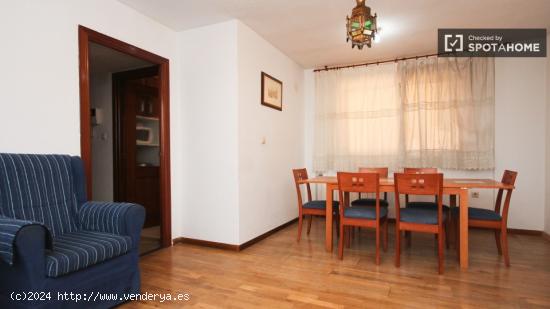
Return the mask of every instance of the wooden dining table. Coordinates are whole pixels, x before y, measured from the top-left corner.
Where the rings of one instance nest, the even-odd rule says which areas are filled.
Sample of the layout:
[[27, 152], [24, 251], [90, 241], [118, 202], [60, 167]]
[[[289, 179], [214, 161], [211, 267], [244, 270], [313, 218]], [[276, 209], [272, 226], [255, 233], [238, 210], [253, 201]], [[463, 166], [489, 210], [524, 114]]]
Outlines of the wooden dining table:
[[[450, 206], [455, 207], [459, 206], [460, 220], [459, 233], [460, 245], [460, 265], [463, 270], [467, 269], [469, 256], [468, 247], [468, 219], [469, 189], [514, 189], [514, 187], [492, 179], [444, 179], [443, 190], [443, 195], [450, 195]], [[300, 181], [300, 183], [323, 184], [326, 186], [326, 212], [325, 247], [327, 252], [332, 252], [333, 246], [333, 212], [331, 200], [334, 200], [334, 191], [338, 190], [338, 184], [336, 176], [319, 176]], [[393, 178], [380, 178], [380, 192], [394, 192], [395, 190]], [[459, 203], [457, 205], [457, 195], [459, 199]]]

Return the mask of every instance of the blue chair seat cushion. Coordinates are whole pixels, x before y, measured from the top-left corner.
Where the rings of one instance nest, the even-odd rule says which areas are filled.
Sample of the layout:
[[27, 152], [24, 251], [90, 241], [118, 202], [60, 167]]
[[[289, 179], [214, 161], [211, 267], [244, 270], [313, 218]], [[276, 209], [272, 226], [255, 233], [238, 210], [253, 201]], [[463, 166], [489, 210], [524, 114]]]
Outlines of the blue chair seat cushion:
[[[433, 209], [415, 208], [401, 208], [400, 211], [400, 221], [410, 223], [424, 224], [437, 225], [438, 223], [438, 214], [437, 210]], [[443, 221], [445, 221], [447, 213], [444, 210], [443, 215]]]
[[[326, 200], [313, 200], [315, 201], [305, 202], [307, 203], [303, 204], [303, 208], [310, 209], [317, 209], [322, 210], [326, 209]], [[339, 205], [339, 202], [337, 201], [333, 201], [333, 210], [337, 210]]]
[[85, 231], [77, 231], [79, 232], [68, 233], [57, 236], [53, 240], [53, 246], [52, 250], [46, 250], [46, 275], [51, 278], [56, 278], [88, 267], [127, 253], [132, 247], [132, 241], [130, 237], [117, 235], [108, 233]]
[[[376, 204], [376, 199], [372, 198], [362, 198], [352, 201], [351, 204], [353, 206], [375, 206]], [[390, 204], [386, 201], [387, 200], [381, 199], [379, 201], [380, 206], [383, 207], [388, 207], [389, 205]]]
[[[371, 220], [375, 220], [376, 218], [376, 207], [372, 206], [354, 206], [356, 207], [351, 207], [345, 208], [344, 213], [344, 217], [349, 218], [367, 219]], [[388, 209], [385, 207], [380, 207], [380, 218], [386, 217], [388, 213]]]
[[[426, 209], [437, 210], [437, 203], [433, 202], [410, 202], [407, 204], [407, 208], [419, 208]], [[450, 207], [444, 204], [442, 205], [444, 210], [447, 211], [451, 208]]]
[[[493, 210], [480, 208], [469, 207], [468, 210], [468, 215], [469, 219], [479, 220], [494, 221], [499, 221], [502, 219], [501, 215], [497, 213]], [[453, 216], [456, 212], [457, 217], [459, 214], [459, 209], [458, 207], [453, 209]]]

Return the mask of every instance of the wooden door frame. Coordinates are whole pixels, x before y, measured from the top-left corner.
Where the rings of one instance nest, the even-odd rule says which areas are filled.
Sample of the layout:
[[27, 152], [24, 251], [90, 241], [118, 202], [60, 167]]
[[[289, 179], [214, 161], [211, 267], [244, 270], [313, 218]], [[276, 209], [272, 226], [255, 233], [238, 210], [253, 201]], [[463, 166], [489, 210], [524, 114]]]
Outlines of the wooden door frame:
[[78, 30], [79, 54], [80, 112], [81, 155], [84, 165], [87, 183], [87, 195], [90, 200], [92, 196], [92, 164], [91, 141], [90, 88], [89, 47], [90, 41], [140, 59], [150, 62], [159, 66], [159, 74], [160, 84], [159, 89], [160, 111], [160, 182], [161, 239], [162, 248], [172, 246], [171, 225], [171, 191], [170, 168], [170, 125], [169, 102], [169, 60], [124, 42], [79, 25]]

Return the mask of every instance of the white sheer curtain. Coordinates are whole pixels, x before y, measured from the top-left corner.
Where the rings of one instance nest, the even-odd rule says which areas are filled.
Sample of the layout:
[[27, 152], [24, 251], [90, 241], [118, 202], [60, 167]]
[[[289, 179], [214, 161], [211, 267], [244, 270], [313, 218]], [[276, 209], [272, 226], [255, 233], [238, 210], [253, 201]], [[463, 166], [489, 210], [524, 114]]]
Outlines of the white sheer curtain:
[[328, 71], [317, 72], [315, 76], [316, 87], [314, 156], [313, 167], [316, 172], [355, 170], [361, 166], [387, 166], [394, 170], [404, 166], [429, 166], [456, 169], [492, 169], [494, 165], [494, 60], [490, 58], [432, 58], [425, 59]]
[[315, 77], [316, 91], [316, 105], [314, 153], [313, 167], [316, 172], [331, 171], [355, 170], [360, 166], [385, 166], [396, 167], [399, 162], [402, 145], [400, 141], [401, 121], [401, 110], [397, 77], [397, 64], [386, 64], [338, 70], [317, 72]]
[[431, 166], [452, 169], [494, 169], [494, 58], [442, 58], [434, 57], [425, 59], [403, 61], [399, 63], [398, 70], [403, 116], [403, 137], [405, 149], [403, 160], [403, 165], [415, 167]]

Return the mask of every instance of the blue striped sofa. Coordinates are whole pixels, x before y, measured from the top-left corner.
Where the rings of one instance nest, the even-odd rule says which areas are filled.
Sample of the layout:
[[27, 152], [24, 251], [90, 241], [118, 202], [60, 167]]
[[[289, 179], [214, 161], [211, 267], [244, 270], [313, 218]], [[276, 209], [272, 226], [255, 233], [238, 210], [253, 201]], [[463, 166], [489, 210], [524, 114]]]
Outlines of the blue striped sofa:
[[[70, 308], [74, 307], [107, 308], [122, 302], [125, 293], [140, 293], [139, 242], [146, 210], [141, 206], [129, 203], [88, 202], [86, 198], [84, 171], [81, 158], [64, 155], [0, 154], [0, 308]], [[104, 301], [86, 299], [86, 304], [73, 300], [58, 300], [59, 293], [69, 293], [85, 298], [102, 293], [119, 293], [120, 299]], [[40, 299], [28, 300], [29, 296]]]

